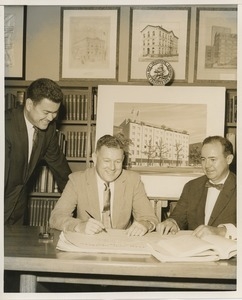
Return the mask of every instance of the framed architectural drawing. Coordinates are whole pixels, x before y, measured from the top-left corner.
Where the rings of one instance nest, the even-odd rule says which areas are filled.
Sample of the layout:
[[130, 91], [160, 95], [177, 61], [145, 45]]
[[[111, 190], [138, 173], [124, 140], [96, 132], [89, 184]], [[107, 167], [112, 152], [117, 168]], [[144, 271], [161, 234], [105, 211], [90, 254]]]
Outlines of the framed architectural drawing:
[[186, 7], [157, 7], [153, 8], [145, 7], [140, 8], [131, 8], [131, 22], [130, 26], [131, 30], [131, 39], [129, 81], [142, 80], [146, 80], [146, 71], [148, 64], [155, 60], [160, 59], [169, 62], [174, 70], [174, 81], [187, 81], [187, 75], [188, 60], [189, 44], [190, 18], [190, 8]]
[[114, 7], [110, 8], [72, 8], [65, 7], [61, 9], [61, 69], [61, 74], [60, 75], [61, 79], [81, 78], [82, 79], [111, 79], [115, 80], [117, 76], [117, 60], [118, 38], [119, 9]]
[[5, 41], [4, 45], [5, 55], [5, 77], [8, 79], [24, 79], [25, 75], [25, 48], [26, 16], [26, 10], [24, 6], [4, 6], [4, 35]]
[[237, 9], [221, 8], [214, 8], [210, 9], [206, 8], [197, 8], [196, 47], [195, 70], [195, 81], [202, 81], [206, 80], [217, 81], [237, 81], [237, 43], [238, 39], [237, 34]]
[[225, 87], [170, 87], [148, 86], [100, 86], [99, 88], [99, 93], [97, 113], [97, 117], [96, 140], [105, 134], [112, 134], [121, 133], [128, 139], [132, 141], [127, 154], [126, 166], [138, 171], [145, 172], [172, 173], [201, 173], [200, 156], [201, 143], [206, 136], [211, 135], [224, 135]]

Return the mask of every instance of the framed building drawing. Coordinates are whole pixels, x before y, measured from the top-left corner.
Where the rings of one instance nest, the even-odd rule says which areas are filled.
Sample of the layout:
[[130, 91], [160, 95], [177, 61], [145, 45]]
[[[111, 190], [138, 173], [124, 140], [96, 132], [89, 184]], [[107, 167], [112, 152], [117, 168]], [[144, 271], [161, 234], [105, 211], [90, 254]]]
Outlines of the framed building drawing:
[[117, 60], [118, 38], [119, 10], [118, 8], [97, 8], [99, 7], [91, 8], [71, 8], [65, 7], [61, 9], [61, 60], [60, 67], [61, 73], [60, 75], [61, 79], [81, 78], [82, 79], [111, 79], [115, 80], [117, 77]]
[[24, 79], [25, 75], [25, 41], [26, 35], [25, 37], [26, 27], [26, 10], [24, 6], [4, 6], [4, 35], [5, 41], [4, 45], [5, 55], [5, 79]]
[[153, 7], [131, 8], [131, 22], [130, 26], [131, 30], [131, 38], [130, 43], [131, 47], [130, 52], [130, 60], [129, 79], [130, 81], [141, 80], [146, 80], [146, 71], [148, 64], [155, 60], [160, 59], [169, 62], [174, 70], [174, 81], [187, 81], [187, 75], [188, 60], [189, 44], [190, 18], [190, 8], [183, 6], [185, 7]]
[[237, 43], [238, 39], [237, 34], [237, 8], [230, 9], [228, 8], [197, 8], [196, 46], [195, 71], [195, 81], [205, 80], [218, 81], [237, 81]]
[[170, 87], [148, 86], [106, 86], [100, 85], [99, 92], [97, 115], [96, 140], [105, 134], [112, 134], [121, 133], [128, 139], [132, 141], [127, 152], [126, 162], [126, 166], [140, 172], [169, 173], [181, 174], [186, 173], [201, 173], [200, 156], [201, 143], [206, 136], [213, 135], [224, 135], [225, 87]]

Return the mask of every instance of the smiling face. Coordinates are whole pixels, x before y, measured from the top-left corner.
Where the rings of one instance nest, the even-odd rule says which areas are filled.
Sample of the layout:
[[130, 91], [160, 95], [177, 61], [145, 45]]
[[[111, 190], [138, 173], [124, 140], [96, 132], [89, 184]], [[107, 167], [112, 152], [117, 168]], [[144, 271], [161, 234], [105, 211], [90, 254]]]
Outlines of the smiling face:
[[35, 104], [34, 103], [29, 97], [26, 101], [25, 110], [26, 117], [29, 121], [32, 124], [42, 130], [45, 130], [48, 126], [51, 121], [56, 117], [60, 106], [60, 103], [56, 103], [46, 98], [43, 99]]
[[122, 165], [124, 157], [124, 153], [122, 149], [110, 148], [106, 146], [102, 146], [95, 154], [94, 152], [92, 156], [96, 170], [101, 179], [105, 181], [106, 182], [110, 182], [114, 181], [118, 178], [122, 171]]
[[203, 170], [206, 176], [215, 183], [219, 183], [222, 179], [224, 179], [227, 174], [229, 170], [229, 166], [231, 163], [233, 159], [233, 155], [231, 154], [226, 157], [225, 158], [223, 146], [218, 142], [213, 142], [215, 143], [211, 143], [203, 145], [201, 152], [201, 161]]

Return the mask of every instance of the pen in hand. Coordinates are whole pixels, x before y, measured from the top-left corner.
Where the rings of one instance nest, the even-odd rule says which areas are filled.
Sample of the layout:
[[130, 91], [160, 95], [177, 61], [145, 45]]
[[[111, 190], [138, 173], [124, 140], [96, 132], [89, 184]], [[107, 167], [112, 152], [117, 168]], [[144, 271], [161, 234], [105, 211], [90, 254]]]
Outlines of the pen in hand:
[[[90, 218], [95, 219], [86, 209], [85, 211]], [[105, 227], [101, 229], [103, 230], [103, 231], [107, 233], [107, 231]]]

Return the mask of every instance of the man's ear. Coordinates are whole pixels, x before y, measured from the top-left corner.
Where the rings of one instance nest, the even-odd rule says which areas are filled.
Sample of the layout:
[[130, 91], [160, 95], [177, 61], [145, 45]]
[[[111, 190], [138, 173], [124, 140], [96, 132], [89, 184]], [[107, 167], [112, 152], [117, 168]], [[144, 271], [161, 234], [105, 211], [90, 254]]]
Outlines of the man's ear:
[[28, 112], [31, 111], [31, 110], [33, 106], [33, 101], [29, 98], [27, 98], [26, 101], [25, 105], [26, 109]]
[[92, 159], [95, 167], [96, 164], [97, 158], [97, 156], [95, 152], [94, 151], [92, 154]]
[[232, 163], [234, 155], [233, 157], [233, 154], [230, 154], [226, 157], [228, 165], [230, 165]]

